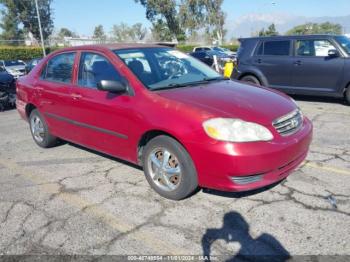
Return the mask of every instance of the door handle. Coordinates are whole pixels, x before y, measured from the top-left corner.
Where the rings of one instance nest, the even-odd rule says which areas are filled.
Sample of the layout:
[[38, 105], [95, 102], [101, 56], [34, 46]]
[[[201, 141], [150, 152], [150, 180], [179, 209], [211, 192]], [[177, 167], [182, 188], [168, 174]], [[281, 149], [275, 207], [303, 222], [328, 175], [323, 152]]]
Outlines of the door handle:
[[78, 100], [82, 98], [82, 95], [80, 94], [74, 93], [71, 95], [74, 100]]
[[261, 64], [262, 63], [262, 59], [258, 59], [255, 61], [259, 64]]
[[299, 59], [298, 61], [296, 61], [295, 60], [294, 65], [298, 66], [302, 65], [302, 63]]

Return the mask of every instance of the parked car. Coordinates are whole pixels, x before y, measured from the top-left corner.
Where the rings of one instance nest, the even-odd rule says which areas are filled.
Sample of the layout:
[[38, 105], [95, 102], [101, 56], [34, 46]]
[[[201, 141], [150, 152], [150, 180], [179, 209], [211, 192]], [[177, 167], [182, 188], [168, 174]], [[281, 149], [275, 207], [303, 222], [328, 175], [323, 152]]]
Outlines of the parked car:
[[305, 159], [312, 137], [312, 124], [303, 114], [291, 98], [279, 92], [227, 80], [209, 67], [190, 56], [173, 49], [156, 45], [128, 44], [116, 44], [112, 45], [99, 45], [65, 48], [50, 54], [25, 77], [17, 80], [17, 108], [20, 115], [29, 122], [30, 128], [34, 141], [41, 147], [53, 147], [59, 138], [120, 158], [143, 167], [146, 178], [152, 188], [164, 197], [177, 200], [182, 199], [194, 193], [198, 187], [230, 191], [245, 191], [262, 187], [283, 180]]
[[332, 35], [309, 35], [307, 36], [287, 36], [271, 37], [249, 38], [241, 39], [241, 46], [238, 52], [237, 66], [232, 74], [232, 78], [256, 84], [278, 89], [289, 94], [297, 94], [323, 96], [344, 97], [350, 105], [350, 39], [344, 36]]
[[211, 67], [212, 65], [213, 67], [214, 60], [213, 55], [210, 54], [204, 51], [196, 51], [198, 52], [194, 52], [190, 53], [190, 55], [198, 59], [204, 63]]
[[25, 69], [25, 73], [27, 74], [40, 62], [42, 58], [36, 58], [31, 60], [26, 64]]
[[0, 67], [2, 67], [4, 69], [16, 79], [20, 77], [21, 76], [25, 75], [25, 68], [26, 64], [21, 60], [0, 60]]
[[236, 56], [236, 52], [234, 52], [228, 49], [223, 47], [213, 46], [212, 47], [206, 46], [198, 46], [200, 47], [195, 47], [193, 48], [193, 52], [208, 51], [214, 51], [218, 52], [223, 53], [229, 56], [234, 57]]
[[0, 111], [2, 111], [6, 109], [6, 108], [13, 107], [15, 104], [16, 97], [15, 96], [15, 81], [13, 76], [11, 75], [1, 67], [0, 68]]
[[204, 51], [198, 51], [190, 53], [190, 55], [200, 60], [206, 64], [212, 67], [214, 67], [214, 56], [216, 56], [217, 57], [218, 65], [219, 72], [223, 72], [225, 65], [228, 62], [235, 62], [235, 58], [231, 57], [224, 53], [212, 50], [206, 50]]

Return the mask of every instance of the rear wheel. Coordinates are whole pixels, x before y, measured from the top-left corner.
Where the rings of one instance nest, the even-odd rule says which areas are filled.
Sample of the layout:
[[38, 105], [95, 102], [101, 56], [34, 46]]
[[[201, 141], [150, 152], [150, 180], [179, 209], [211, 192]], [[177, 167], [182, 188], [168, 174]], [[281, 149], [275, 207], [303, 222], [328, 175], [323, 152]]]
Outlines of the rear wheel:
[[260, 81], [254, 76], [252, 75], [246, 75], [248, 76], [244, 76], [241, 80], [241, 81], [254, 84], [257, 85], [261, 85]]
[[198, 186], [197, 174], [191, 159], [184, 147], [173, 138], [166, 136], [159, 136], [149, 141], [144, 150], [143, 159], [143, 166], [145, 175], [148, 182], [153, 189], [163, 197], [174, 200], [180, 200], [189, 196], [195, 192]]
[[39, 112], [39, 111], [35, 109], [30, 113], [29, 120], [30, 128], [32, 136], [37, 145], [41, 147], [46, 148], [52, 147], [57, 144], [58, 139], [50, 134], [48, 127], [45, 120]]

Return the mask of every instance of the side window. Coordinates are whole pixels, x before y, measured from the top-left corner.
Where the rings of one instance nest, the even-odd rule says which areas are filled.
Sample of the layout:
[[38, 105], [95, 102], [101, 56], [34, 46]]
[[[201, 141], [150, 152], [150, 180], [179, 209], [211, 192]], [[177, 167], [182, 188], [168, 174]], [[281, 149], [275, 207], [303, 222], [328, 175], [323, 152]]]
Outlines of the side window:
[[41, 76], [42, 79], [49, 81], [67, 83], [71, 83], [72, 77], [73, 65], [74, 63], [75, 53], [65, 53], [53, 57], [51, 60], [49, 60], [47, 64], [43, 70]]
[[328, 56], [328, 51], [336, 48], [332, 43], [327, 40], [298, 40], [296, 43], [296, 55], [299, 56], [320, 57], [324, 57]]
[[81, 56], [80, 61], [78, 79], [78, 85], [81, 86], [93, 88], [97, 88], [97, 84], [102, 80], [110, 80], [117, 81], [121, 80], [121, 76], [110, 62], [104, 56], [94, 53], [87, 52], [83, 52]]
[[263, 54], [267, 56], [289, 56], [290, 52], [290, 41], [288, 40], [284, 41], [268, 41], [264, 42], [263, 49]]

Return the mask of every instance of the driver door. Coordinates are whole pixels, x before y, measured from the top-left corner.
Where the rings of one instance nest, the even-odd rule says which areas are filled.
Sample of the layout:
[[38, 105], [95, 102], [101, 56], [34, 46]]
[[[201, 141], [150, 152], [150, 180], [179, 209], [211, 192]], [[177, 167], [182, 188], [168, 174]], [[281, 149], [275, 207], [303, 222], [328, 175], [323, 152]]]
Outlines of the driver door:
[[334, 57], [329, 57], [327, 51], [337, 49], [332, 42], [326, 39], [297, 39], [295, 42], [295, 57], [293, 62], [292, 79], [293, 87], [295, 91], [299, 90], [308, 91], [332, 92], [337, 90], [342, 80], [345, 60], [342, 56]]
[[121, 81], [121, 76], [114, 66], [104, 54], [92, 52], [81, 52], [79, 62], [78, 72], [76, 84], [70, 89], [71, 97], [71, 117], [75, 124], [79, 129], [77, 136], [78, 143], [114, 156], [125, 157], [128, 146], [128, 134], [133, 122], [132, 111], [131, 105], [133, 97], [126, 94], [113, 94], [106, 91], [101, 91], [96, 88], [100, 80], [106, 80]]

